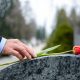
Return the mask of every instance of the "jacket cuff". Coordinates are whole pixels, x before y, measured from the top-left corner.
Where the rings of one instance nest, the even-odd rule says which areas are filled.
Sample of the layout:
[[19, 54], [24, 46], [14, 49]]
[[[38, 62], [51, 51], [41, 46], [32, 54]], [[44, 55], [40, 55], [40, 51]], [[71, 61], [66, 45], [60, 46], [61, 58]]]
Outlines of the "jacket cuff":
[[2, 53], [2, 51], [4, 47], [7, 40], [7, 39], [2, 37], [0, 44], [0, 56]]

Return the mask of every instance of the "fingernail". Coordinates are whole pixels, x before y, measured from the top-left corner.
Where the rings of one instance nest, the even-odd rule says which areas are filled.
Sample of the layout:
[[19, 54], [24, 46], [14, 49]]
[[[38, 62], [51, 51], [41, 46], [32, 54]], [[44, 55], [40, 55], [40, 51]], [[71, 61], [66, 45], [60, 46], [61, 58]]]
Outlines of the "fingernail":
[[37, 55], [35, 51], [33, 49], [33, 56], [36, 57], [37, 57]]
[[38, 56], [37, 55], [34, 49], [32, 47], [30, 51], [31, 54], [34, 58]]
[[30, 61], [32, 58], [30, 55], [29, 57]]

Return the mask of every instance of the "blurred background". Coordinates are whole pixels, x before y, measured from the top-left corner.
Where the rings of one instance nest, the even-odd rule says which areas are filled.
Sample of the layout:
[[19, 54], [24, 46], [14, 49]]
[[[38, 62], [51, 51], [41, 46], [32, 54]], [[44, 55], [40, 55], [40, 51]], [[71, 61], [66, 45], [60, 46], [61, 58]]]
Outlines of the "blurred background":
[[[43, 49], [48, 48], [59, 44], [63, 45], [59, 48], [50, 52], [60, 52], [72, 49], [73, 45], [80, 45], [80, 0], [0, 0], [0, 36], [2, 36], [8, 38], [17, 38], [24, 42], [26, 44], [33, 47], [38, 53], [41, 49]], [[10, 59], [14, 60], [16, 59], [10, 56], [8, 60], [8, 58], [1, 58], [0, 63], [5, 62], [10, 60]]]

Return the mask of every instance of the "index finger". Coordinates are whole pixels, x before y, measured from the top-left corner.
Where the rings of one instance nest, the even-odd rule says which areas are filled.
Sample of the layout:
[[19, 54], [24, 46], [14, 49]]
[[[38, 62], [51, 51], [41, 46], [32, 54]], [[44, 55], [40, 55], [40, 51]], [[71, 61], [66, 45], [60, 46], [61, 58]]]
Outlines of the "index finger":
[[32, 57], [36, 57], [37, 56], [34, 50], [25, 44], [20, 41], [19, 42], [18, 44], [23, 45], [27, 51]]

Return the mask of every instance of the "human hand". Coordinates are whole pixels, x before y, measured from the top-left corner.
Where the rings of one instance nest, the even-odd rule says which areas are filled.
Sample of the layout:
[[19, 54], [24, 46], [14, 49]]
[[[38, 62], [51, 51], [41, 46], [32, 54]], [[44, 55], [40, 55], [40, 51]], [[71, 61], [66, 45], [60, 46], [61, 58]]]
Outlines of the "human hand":
[[16, 56], [18, 59], [23, 60], [26, 56], [26, 58], [31, 59], [37, 56], [34, 52], [34, 50], [29, 47], [20, 41], [21, 40], [15, 39], [8, 39], [6, 42], [6, 43], [3, 49], [3, 54], [7, 55], [11, 55], [9, 54]]

